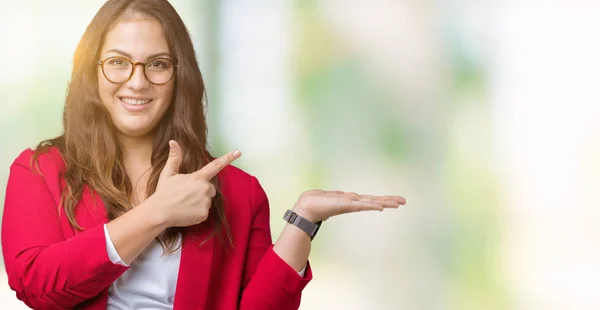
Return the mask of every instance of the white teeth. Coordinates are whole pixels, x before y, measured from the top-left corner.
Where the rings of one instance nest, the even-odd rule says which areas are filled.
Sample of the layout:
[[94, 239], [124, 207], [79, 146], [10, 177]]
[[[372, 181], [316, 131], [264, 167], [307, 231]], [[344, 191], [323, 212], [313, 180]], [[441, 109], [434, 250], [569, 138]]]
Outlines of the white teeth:
[[128, 104], [135, 105], [142, 105], [147, 103], [151, 101], [150, 99], [146, 100], [137, 100], [135, 99], [122, 97], [121, 100], [126, 103]]

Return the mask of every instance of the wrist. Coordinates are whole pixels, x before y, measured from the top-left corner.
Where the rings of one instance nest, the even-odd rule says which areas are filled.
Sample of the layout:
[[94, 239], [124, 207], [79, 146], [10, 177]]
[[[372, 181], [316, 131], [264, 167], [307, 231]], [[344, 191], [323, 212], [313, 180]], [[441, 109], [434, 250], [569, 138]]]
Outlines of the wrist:
[[164, 208], [164, 203], [161, 203], [160, 199], [157, 199], [156, 195], [152, 195], [137, 207], [144, 210], [145, 215], [148, 221], [154, 226], [160, 227], [161, 231], [173, 225], [170, 223], [169, 218], [166, 208]]
[[311, 222], [311, 220], [306, 218], [300, 214], [299, 214], [292, 210], [287, 210], [284, 215], [283, 219], [290, 224], [301, 230], [312, 240], [313, 240], [321, 225], [321, 221], [315, 222]]
[[306, 210], [306, 208], [301, 207], [297, 205], [294, 205], [294, 206], [291, 210], [303, 218], [313, 223], [318, 223], [316, 222], [321, 221], [308, 210]]

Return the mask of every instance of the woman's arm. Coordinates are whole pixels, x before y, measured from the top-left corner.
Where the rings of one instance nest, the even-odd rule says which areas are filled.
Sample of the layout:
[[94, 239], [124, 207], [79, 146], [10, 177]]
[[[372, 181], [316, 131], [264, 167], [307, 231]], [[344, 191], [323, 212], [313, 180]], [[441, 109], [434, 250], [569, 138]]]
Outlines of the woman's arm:
[[298, 271], [299, 271], [306, 266], [311, 247], [311, 240], [307, 233], [292, 224], [287, 223], [273, 247], [274, 252], [293, 268]]
[[112, 245], [120, 258], [124, 263], [128, 265], [163, 231], [168, 227], [164, 218], [160, 216], [160, 213], [156, 212], [157, 204], [162, 203], [151, 196], [139, 205], [116, 219], [106, 224], [106, 227], [110, 240], [108, 240]]
[[[253, 221], [244, 279], [244, 283], [248, 283], [243, 292], [241, 301], [240, 309], [298, 309], [302, 290], [312, 278], [312, 272], [307, 261], [311, 247], [311, 240], [305, 232], [290, 224], [286, 224], [275, 245], [269, 247], [271, 235], [269, 229], [269, 210], [267, 196], [254, 177], [251, 185], [252, 205], [256, 209]], [[361, 195], [336, 191], [330, 192], [319, 190], [311, 190], [302, 194], [293, 208], [297, 214], [312, 222], [318, 222], [339, 214], [369, 210], [382, 210], [386, 208], [396, 208], [405, 202], [404, 198], [397, 196], [379, 196]], [[303, 279], [296, 273], [306, 265], [306, 275]]]
[[115, 249], [122, 261], [129, 265], [161, 231], [171, 226], [182, 227], [198, 224], [207, 219], [211, 205], [211, 200], [216, 194], [216, 189], [209, 181], [214, 177], [226, 166], [242, 155], [239, 151], [234, 151], [214, 160], [201, 169], [191, 174], [178, 174], [183, 157], [181, 148], [175, 140], [169, 141], [170, 151], [168, 159], [160, 175], [155, 193], [138, 206], [116, 219], [107, 224], [107, 229]]
[[[314, 223], [325, 220], [332, 216], [348, 213], [361, 211], [374, 210], [382, 211], [386, 208], [396, 208], [405, 203], [404, 198], [397, 196], [381, 196], [361, 195], [339, 191], [310, 190], [302, 194], [295, 205], [292, 210], [300, 216]], [[307, 233], [295, 226], [287, 223], [273, 248], [276, 253], [285, 261], [296, 270], [300, 270], [308, 258], [311, 246], [311, 240]]]
[[2, 222], [2, 250], [10, 287], [17, 292], [17, 297], [33, 308], [46, 309], [69, 309], [103, 291], [126, 270], [125, 266], [111, 262], [106, 247], [112, 243], [121, 259], [126, 263], [132, 262], [161, 231], [170, 226], [189, 226], [205, 221], [216, 190], [209, 182], [221, 169], [240, 156], [240, 152], [231, 152], [215, 160], [193, 174], [178, 174], [182, 157], [179, 145], [171, 140], [171, 152], [159, 179], [156, 192], [143, 203], [106, 225], [110, 240], [106, 239], [103, 225], [98, 225], [65, 240], [59, 221], [59, 208], [43, 178], [59, 178], [59, 170], [48, 157], [40, 156], [39, 163], [44, 176], [41, 176], [29, 166], [33, 153], [30, 149], [20, 155], [11, 167]]
[[[256, 178], [252, 177], [250, 185], [250, 202], [252, 209], [252, 223], [243, 276], [243, 289], [239, 310], [270, 309], [278, 309], [285, 310], [298, 309], [302, 290], [312, 278], [312, 272], [306, 258], [310, 249], [310, 242], [306, 244], [308, 248], [296, 258], [296, 267], [293, 267], [274, 251], [270, 229], [269, 212], [269, 203], [266, 195]], [[305, 274], [302, 278], [297, 272], [306, 266]], [[285, 238], [286, 230], [292, 229], [292, 234], [295, 227], [286, 228], [279, 239]], [[299, 239], [303, 238], [302, 234], [297, 236]], [[293, 242], [294, 235], [289, 241]]]
[[[59, 221], [58, 207], [43, 178], [31, 169], [29, 163], [33, 151], [29, 150], [20, 155], [11, 167], [6, 193], [2, 223], [2, 250], [10, 287], [17, 292], [17, 297], [31, 307], [37, 309], [70, 309], [79, 303], [96, 295], [106, 288], [127, 269], [122, 266], [113, 264], [108, 257], [106, 249], [106, 242], [102, 225], [96, 226], [65, 240]], [[44, 174], [49, 178], [58, 177], [57, 170]]]

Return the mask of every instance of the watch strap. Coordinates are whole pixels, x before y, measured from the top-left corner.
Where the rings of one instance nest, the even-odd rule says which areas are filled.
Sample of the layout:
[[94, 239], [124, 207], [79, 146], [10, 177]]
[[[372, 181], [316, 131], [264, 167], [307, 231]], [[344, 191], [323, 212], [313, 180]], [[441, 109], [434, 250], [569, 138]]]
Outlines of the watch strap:
[[314, 223], [302, 217], [293, 211], [291, 210], [287, 210], [284, 215], [283, 218], [285, 221], [299, 228], [308, 234], [312, 241], [313, 240], [321, 225], [322, 221]]

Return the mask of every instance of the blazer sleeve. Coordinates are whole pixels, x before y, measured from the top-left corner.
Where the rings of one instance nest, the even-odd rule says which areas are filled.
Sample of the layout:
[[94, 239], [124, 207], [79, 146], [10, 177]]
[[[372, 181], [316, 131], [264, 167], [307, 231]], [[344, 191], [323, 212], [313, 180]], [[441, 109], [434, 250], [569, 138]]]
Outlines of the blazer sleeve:
[[[37, 309], [70, 309], [87, 299], [95, 296], [105, 289], [125, 271], [126, 267], [114, 264], [108, 258], [103, 226], [99, 225], [66, 239], [60, 227], [58, 207], [43, 177], [30, 167], [32, 151], [28, 149], [11, 166], [6, 192], [1, 233], [2, 251], [10, 288], [16, 291], [17, 297], [30, 307]], [[51, 168], [45, 176], [59, 178]]]
[[304, 288], [312, 278], [312, 272], [308, 261], [304, 278], [273, 251], [269, 219], [269, 203], [266, 195], [256, 178], [252, 177], [250, 189], [251, 193], [251, 201], [253, 209], [253, 217], [249, 243], [246, 255], [246, 263], [243, 280], [243, 289], [240, 306], [240, 310], [267, 309], [298, 309], [300, 305], [301, 293]]

